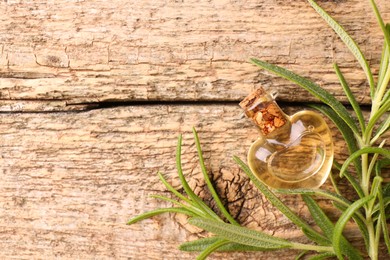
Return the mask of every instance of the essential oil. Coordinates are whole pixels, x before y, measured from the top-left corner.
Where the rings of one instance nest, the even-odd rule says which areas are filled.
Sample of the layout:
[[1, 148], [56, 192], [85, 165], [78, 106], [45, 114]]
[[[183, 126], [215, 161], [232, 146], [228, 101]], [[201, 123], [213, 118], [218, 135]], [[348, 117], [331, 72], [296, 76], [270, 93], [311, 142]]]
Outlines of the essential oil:
[[251, 145], [248, 155], [248, 160], [249, 166], [256, 176], [267, 185], [273, 188], [283, 189], [304, 188], [316, 188], [323, 184], [327, 178], [330, 172], [333, 160], [333, 143], [331, 133], [327, 124], [320, 114], [312, 111], [301, 111], [291, 116], [286, 115], [275, 102], [273, 97], [266, 92], [263, 88], [259, 88], [240, 103], [246, 114], [260, 129], [260, 137]]

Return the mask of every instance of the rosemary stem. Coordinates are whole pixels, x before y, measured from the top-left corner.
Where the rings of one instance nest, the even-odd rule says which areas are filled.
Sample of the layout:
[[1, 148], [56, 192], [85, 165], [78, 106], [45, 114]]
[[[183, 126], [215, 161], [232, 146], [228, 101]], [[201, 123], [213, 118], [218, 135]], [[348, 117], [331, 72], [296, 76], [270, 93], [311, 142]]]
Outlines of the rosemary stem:
[[374, 225], [370, 214], [367, 214], [367, 226], [369, 237], [369, 253], [368, 251], [371, 260], [377, 260], [378, 258], [378, 245], [376, 242], [376, 237], [374, 229]]
[[[366, 216], [366, 223], [369, 239], [369, 244], [368, 253], [371, 260], [378, 260], [378, 248], [375, 242], [376, 236], [374, 228], [374, 224], [371, 216], [372, 212], [372, 208], [369, 204], [365, 206]], [[370, 176], [371, 174], [369, 170], [368, 154], [364, 154], [361, 156], [362, 162], [362, 174], [361, 185], [365, 196], [368, 196], [370, 193]], [[368, 145], [370, 141], [371, 132], [367, 133], [366, 131], [364, 138], [364, 146], [360, 145], [360, 149]], [[373, 102], [372, 110], [379, 108], [375, 107], [374, 102]], [[377, 92], [375, 99], [379, 96]], [[371, 117], [373, 114], [371, 112]]]
[[320, 252], [334, 252], [333, 247], [329, 246], [322, 246], [306, 244], [298, 243], [292, 243], [292, 248], [302, 250], [308, 250]]
[[[390, 67], [388, 67], [385, 74], [380, 86], [379, 85], [373, 101], [372, 104], [372, 106], [370, 118], [370, 120], [375, 113], [376, 113], [379, 108], [381, 104], [382, 99], [387, 87], [390, 80]], [[368, 136], [367, 136], [365, 137], [370, 137]]]
[[364, 193], [365, 196], [368, 196], [369, 194], [370, 175], [368, 171], [368, 154], [363, 154], [362, 156], [361, 154], [362, 162], [362, 189]]

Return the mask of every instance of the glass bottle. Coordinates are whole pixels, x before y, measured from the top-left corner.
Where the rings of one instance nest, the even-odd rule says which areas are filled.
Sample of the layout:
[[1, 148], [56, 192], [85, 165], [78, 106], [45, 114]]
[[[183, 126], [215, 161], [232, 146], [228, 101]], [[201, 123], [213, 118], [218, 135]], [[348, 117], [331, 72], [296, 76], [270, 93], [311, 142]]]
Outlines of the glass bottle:
[[249, 166], [255, 175], [263, 182], [270, 187], [280, 189], [309, 188], [317, 188], [325, 182], [330, 172], [333, 160], [333, 144], [331, 132], [327, 124], [320, 114], [307, 110], [300, 111], [291, 116], [286, 115], [281, 109], [275, 101], [273, 96], [266, 92], [263, 88], [259, 88], [252, 93], [239, 104], [244, 110], [247, 117], [251, 119], [259, 128], [260, 132], [259, 138], [252, 144], [248, 153], [248, 162]]

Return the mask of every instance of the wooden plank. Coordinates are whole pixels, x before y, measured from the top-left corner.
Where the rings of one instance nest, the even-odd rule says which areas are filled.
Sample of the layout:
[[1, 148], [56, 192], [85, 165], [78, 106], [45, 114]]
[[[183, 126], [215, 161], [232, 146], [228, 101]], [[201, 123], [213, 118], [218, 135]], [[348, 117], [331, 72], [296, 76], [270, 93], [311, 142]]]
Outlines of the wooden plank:
[[[100, 109], [77, 113], [21, 113], [0, 114], [0, 144], [2, 153], [0, 162], [0, 258], [116, 259], [121, 258], [146, 259], [194, 259], [195, 255], [181, 252], [176, 248], [180, 243], [208, 235], [188, 225], [184, 216], [165, 215], [130, 226], [124, 225], [129, 218], [145, 211], [169, 205], [147, 197], [152, 194], [169, 195], [156, 176], [157, 171], [163, 172], [174, 186], [179, 188], [179, 182], [175, 170], [175, 153], [176, 139], [179, 133], [184, 133], [183, 160], [183, 169], [194, 191], [210, 203], [210, 196], [205, 190], [198, 164], [190, 126], [195, 126], [199, 132], [207, 166], [220, 194], [227, 202], [228, 208], [243, 225], [282, 237], [302, 240], [301, 233], [263, 198], [231, 159], [234, 154], [244, 159], [248, 147], [257, 137], [257, 130], [247, 119], [239, 119], [240, 107], [232, 105], [168, 105], [133, 106], [105, 109]], [[281, 252], [217, 254], [212, 259], [260, 258], [265, 259], [291, 259], [292, 251]], [[282, 199], [307, 219], [309, 214], [297, 197], [289, 196]], [[336, 159], [345, 158], [346, 150], [337, 131], [332, 127], [335, 138]], [[351, 190], [342, 185], [343, 192], [351, 194]]]
[[9, 112], [13, 113], [18, 112], [42, 112], [65, 111], [81, 111], [90, 109], [98, 107], [98, 104], [93, 103], [81, 104], [69, 104], [65, 101], [57, 100], [0, 100], [0, 112]]
[[[69, 105], [105, 101], [164, 100], [231, 100], [238, 101], [260, 84], [278, 89], [281, 100], [296, 102], [314, 100], [305, 91], [285, 81], [263, 73], [247, 62], [250, 57], [257, 57], [284, 66], [316, 81], [330, 91], [342, 101], [346, 101], [332, 68], [332, 63], [338, 61], [360, 103], [368, 104], [368, 87], [363, 74], [352, 56], [305, 0], [269, 1], [265, 0], [233, 1], [128, 1], [123, 0], [111, 1], [100, 0], [88, 1], [59, 0], [55, 1], [1, 1], [0, 6], [2, 17], [0, 24], [0, 100], [46, 100], [65, 101]], [[354, 0], [350, 1], [327, 1], [320, 4], [334, 16], [361, 45], [376, 74], [383, 40], [379, 27], [367, 1]], [[390, 21], [390, 7], [385, 0], [376, 0], [386, 21]]]

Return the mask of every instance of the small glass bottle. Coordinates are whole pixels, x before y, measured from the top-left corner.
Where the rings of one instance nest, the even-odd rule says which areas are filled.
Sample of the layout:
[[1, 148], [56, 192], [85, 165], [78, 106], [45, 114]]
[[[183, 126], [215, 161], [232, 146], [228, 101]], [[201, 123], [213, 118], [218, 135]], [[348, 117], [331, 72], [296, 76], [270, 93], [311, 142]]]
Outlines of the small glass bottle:
[[266, 92], [263, 88], [259, 88], [252, 93], [239, 104], [244, 110], [247, 117], [251, 119], [260, 129], [260, 136], [251, 146], [248, 155], [248, 162], [249, 166], [255, 175], [268, 186], [279, 189], [310, 188], [317, 188], [325, 182], [330, 172], [333, 160], [333, 145], [332, 136], [328, 126], [320, 114], [312, 111], [304, 110], [297, 113], [291, 116], [286, 115], [277, 104], [272, 96]]

